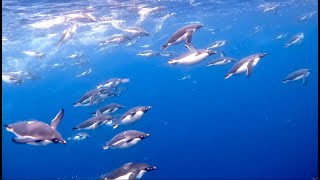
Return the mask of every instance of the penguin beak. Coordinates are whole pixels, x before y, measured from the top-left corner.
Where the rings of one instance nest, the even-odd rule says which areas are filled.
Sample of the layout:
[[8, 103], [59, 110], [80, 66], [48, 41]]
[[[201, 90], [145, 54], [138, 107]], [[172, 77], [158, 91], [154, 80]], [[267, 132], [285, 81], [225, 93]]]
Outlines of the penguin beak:
[[259, 56], [261, 57], [263, 57], [268, 54], [266, 53], [264, 53]]

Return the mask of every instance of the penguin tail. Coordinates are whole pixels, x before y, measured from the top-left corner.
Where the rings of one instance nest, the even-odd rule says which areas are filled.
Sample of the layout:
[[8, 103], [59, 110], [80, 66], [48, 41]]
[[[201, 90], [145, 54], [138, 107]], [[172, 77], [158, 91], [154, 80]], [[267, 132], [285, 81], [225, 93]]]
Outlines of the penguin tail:
[[106, 146], [101, 147], [104, 149], [102, 150], [107, 150], [109, 147], [105, 145]]
[[81, 128], [75, 127], [73, 127], [72, 130], [77, 130]]
[[167, 44], [163, 45], [161, 48], [162, 50], [166, 50], [168, 46]]

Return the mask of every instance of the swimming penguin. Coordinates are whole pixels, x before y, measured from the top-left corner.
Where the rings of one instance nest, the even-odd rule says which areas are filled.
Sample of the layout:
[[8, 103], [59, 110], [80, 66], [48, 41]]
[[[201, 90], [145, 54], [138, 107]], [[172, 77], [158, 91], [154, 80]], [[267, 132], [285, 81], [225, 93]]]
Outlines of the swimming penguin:
[[235, 59], [230, 57], [226, 57], [224, 52], [221, 52], [220, 57], [221, 55], [221, 57], [207, 63], [206, 66], [211, 66], [220, 65], [224, 65], [229, 63], [234, 62], [237, 60]]
[[151, 57], [161, 55], [160, 53], [152, 50], [145, 50], [143, 51], [142, 51], [137, 54], [138, 56], [147, 57]]
[[[102, 114], [110, 114], [115, 112], [120, 109], [124, 108], [124, 106], [120, 104], [115, 103], [111, 103], [98, 109]], [[95, 115], [97, 113], [91, 113]]]
[[310, 19], [316, 12], [317, 14], [317, 11], [312, 11], [314, 12], [310, 12], [302, 15], [297, 18], [297, 21], [300, 22]]
[[97, 109], [96, 116], [89, 119], [80, 124], [75, 127], [72, 128], [72, 130], [89, 129], [93, 129], [93, 130], [105, 124], [109, 121], [115, 118], [114, 117], [109, 115], [102, 114], [99, 110], [98, 110]]
[[87, 133], [83, 132], [80, 132], [76, 134], [72, 137], [69, 137], [68, 140], [74, 140], [75, 141], [84, 140], [90, 137], [91, 136]]
[[126, 112], [118, 119], [114, 121], [113, 129], [114, 127], [114, 129], [118, 127], [120, 125], [124, 125], [133, 123], [139, 120], [145, 113], [151, 109], [151, 106], [138, 106], [131, 109], [130, 109]]
[[297, 43], [301, 44], [302, 41], [304, 37], [304, 33], [299, 33], [295, 35], [283, 46], [286, 48], [292, 45]]
[[120, 84], [122, 83], [126, 83], [130, 81], [130, 79], [128, 78], [113, 78], [109, 79], [101, 83], [96, 87], [99, 88], [105, 88], [112, 87], [116, 87]]
[[221, 47], [228, 43], [230, 41], [224, 40], [219, 40], [217, 41], [216, 41], [209, 47], [206, 49], [213, 49]]
[[59, 41], [59, 42], [55, 45], [59, 47], [60, 46], [67, 41], [73, 37], [77, 30], [78, 26], [78, 24], [73, 24], [72, 26], [65, 30], [64, 30], [62, 35]]
[[2, 80], [7, 83], [11, 84], [20, 85], [24, 82], [22, 79], [22, 77], [17, 75], [18, 74], [14, 74], [10, 72], [3, 72], [2, 75]]
[[193, 65], [199, 63], [205, 59], [206, 58], [212, 55], [217, 53], [216, 51], [212, 51], [207, 49], [202, 49], [198, 50], [193, 47], [194, 46], [190, 46], [186, 44], [185, 44], [188, 49], [189, 47], [190, 52], [188, 52], [176, 58], [174, 58], [168, 61], [168, 64], [175, 65], [175, 64], [184, 65]]
[[169, 39], [162, 47], [162, 50], [166, 50], [168, 47], [169, 46], [178, 44], [182, 42], [186, 42], [189, 46], [191, 46], [192, 36], [193, 32], [197, 31], [200, 28], [204, 26], [201, 24], [191, 24], [186, 26], [185, 26], [177, 30]]
[[109, 173], [107, 173], [99, 177], [99, 180], [134, 180], [139, 179], [147, 172], [149, 172], [153, 170], [157, 170], [155, 166], [151, 166], [147, 164], [143, 163], [137, 163], [131, 162], [126, 164], [125, 164], [119, 168]]
[[239, 74], [245, 72], [246, 72], [246, 76], [248, 77], [251, 75], [253, 67], [257, 66], [256, 65], [262, 57], [263, 57], [268, 53], [258, 53], [246, 57], [242, 59], [233, 66], [231, 70], [230, 69], [226, 76], [225, 74], [224, 80], [225, 79], [226, 79], [232, 76], [232, 75]]
[[282, 82], [285, 83], [302, 79], [303, 85], [305, 85], [307, 81], [307, 77], [309, 76], [310, 72], [311, 69], [302, 69], [295, 71], [290, 74], [283, 79]]
[[106, 143], [103, 147], [104, 150], [108, 149], [109, 147], [116, 148], [127, 148], [137, 144], [140, 141], [151, 135], [149, 134], [134, 130], [129, 130], [118, 134], [112, 138], [109, 142]]
[[130, 40], [134, 40], [126, 35], [120, 34], [116, 34], [114, 35], [113, 35], [109, 37], [105, 40], [100, 41], [100, 44], [98, 46], [104, 45], [107, 44], [120, 44]]
[[46, 56], [45, 54], [38, 51], [23, 51], [22, 53], [28, 56], [36, 58], [42, 58]]
[[5, 126], [7, 131], [14, 133], [17, 137], [12, 138], [13, 142], [20, 144], [39, 145], [46, 145], [51, 143], [55, 143], [66, 144], [66, 142], [58, 131], [56, 130], [64, 115], [64, 109], [61, 109], [52, 121], [50, 125], [47, 124], [36, 120], [26, 121], [19, 122], [7, 125], [3, 125]]
[[129, 27], [123, 30], [124, 31], [131, 33], [130, 39], [131, 37], [132, 39], [135, 38], [140, 37], [138, 38], [145, 36], [150, 36], [150, 35], [147, 31], [140, 27]]
[[74, 107], [83, 106], [90, 106], [94, 104], [95, 104], [99, 103], [97, 101], [98, 96], [104, 91], [105, 91], [105, 88], [97, 88], [99, 89], [95, 89], [91, 90], [83, 95], [78, 101], [74, 103]]

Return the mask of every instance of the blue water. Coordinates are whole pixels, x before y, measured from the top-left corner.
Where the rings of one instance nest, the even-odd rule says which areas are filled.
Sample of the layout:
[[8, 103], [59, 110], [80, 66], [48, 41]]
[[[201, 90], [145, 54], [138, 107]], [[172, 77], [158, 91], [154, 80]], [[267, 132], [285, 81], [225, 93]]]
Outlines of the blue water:
[[[138, 39], [136, 44], [127, 47], [123, 45], [116, 46], [105, 52], [99, 52], [96, 47], [98, 41], [119, 31], [110, 25], [106, 26], [108, 30], [101, 34], [91, 34], [96, 23], [85, 23], [79, 27], [76, 36], [56, 49], [55, 44], [69, 24], [62, 24], [45, 29], [34, 29], [29, 25], [63, 13], [58, 10], [59, 5], [66, 7], [61, 11], [79, 10], [92, 6], [95, 18], [118, 13], [117, 19], [125, 20], [125, 25], [133, 25], [139, 17], [134, 9], [127, 11], [110, 5], [116, 1], [108, 1], [105, 7], [100, 1], [80, 2], [74, 1], [72, 6], [65, 2], [46, 1], [34, 3], [21, 1], [17, 2], [3, 1], [3, 28], [2, 35], [8, 39], [2, 43], [3, 52], [2, 71], [32, 71], [44, 78], [40, 80], [27, 80], [20, 86], [3, 82], [2, 105], [2, 125], [24, 120], [36, 119], [49, 124], [61, 108], [65, 108], [65, 116], [57, 129], [65, 139], [77, 133], [70, 129], [90, 117], [90, 113], [103, 105], [113, 102], [122, 104], [126, 107], [115, 114], [121, 114], [135, 106], [148, 105], [153, 106], [138, 123], [113, 129], [105, 125], [95, 130], [83, 130], [91, 135], [89, 139], [82, 141], [68, 141], [66, 145], [52, 144], [45, 146], [37, 146], [14, 144], [11, 139], [15, 135], [2, 128], [2, 178], [9, 179], [94, 179], [129, 162], [143, 162], [157, 167], [157, 170], [146, 173], [142, 179], [197, 179], [204, 178], [215, 179], [250, 178], [309, 179], [318, 178], [318, 12], [305, 22], [299, 22], [295, 19], [302, 14], [318, 10], [316, 1], [279, 1], [280, 6], [277, 11], [265, 12], [258, 8], [265, 1], [233, 1], [228, 2], [209, 1], [133, 1], [137, 4], [144, 4], [148, 7], [165, 6], [165, 9], [147, 16], [138, 25], [150, 32], [151, 36]], [[176, 30], [192, 22], [204, 23], [204, 28], [195, 32], [192, 41], [196, 48], [205, 48], [216, 40], [230, 40], [228, 44], [218, 49], [219, 53], [223, 51], [229, 56], [239, 59], [258, 52], [268, 53], [257, 65], [248, 79], [244, 74], [227, 79], [222, 78], [234, 64], [206, 68], [205, 63], [220, 56], [216, 54], [208, 58], [201, 64], [190, 66], [169, 66], [167, 62], [172, 58], [159, 56], [148, 58], [135, 55], [142, 49], [140, 45], [151, 44], [150, 49], [157, 51]], [[99, 83], [113, 77], [130, 78], [130, 82], [123, 86], [129, 88], [118, 97], [114, 97], [96, 106], [86, 107], [73, 107], [73, 103]], [[128, 149], [112, 149], [103, 151], [102, 146], [115, 135], [130, 128], [152, 134], [149, 138]], [[83, 66], [64, 65], [65, 69], [46, 69], [41, 66], [68, 61], [65, 57], [78, 51], [82, 51], [91, 61]], [[312, 68], [307, 84], [303, 86], [301, 81], [284, 84], [280, 81], [290, 73], [301, 68]], [[28, 57], [20, 52], [28, 50], [37, 50], [49, 54], [44, 61]], [[292, 36], [301, 32], [305, 35], [302, 43], [285, 48], [283, 46]], [[182, 44], [168, 47], [168, 50], [181, 54], [187, 51]], [[88, 77], [74, 78], [78, 74], [90, 68], [94, 70]], [[288, 33], [288, 36], [280, 40], [271, 40], [281, 33]], [[255, 26], [261, 26], [262, 30], [249, 36]], [[135, 3], [121, 0], [124, 8]], [[179, 80], [189, 74], [191, 79]], [[47, 34], [57, 34], [48, 40]], [[216, 29], [214, 33], [207, 29]]]

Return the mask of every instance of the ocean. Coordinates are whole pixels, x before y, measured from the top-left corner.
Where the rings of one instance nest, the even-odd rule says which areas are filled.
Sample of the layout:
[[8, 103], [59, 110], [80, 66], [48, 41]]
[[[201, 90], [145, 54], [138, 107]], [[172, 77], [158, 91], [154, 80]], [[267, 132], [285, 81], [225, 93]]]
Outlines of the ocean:
[[[54, 1], [50, 0], [30, 1], [3, 0], [2, 6], [2, 179], [98, 179], [101, 175], [111, 172], [127, 163], [137, 162], [155, 166], [156, 170], [145, 173], [143, 179], [318, 179], [318, 0], [285, 0], [281, 1], [245, 0], [211, 1], [189, 0], [136, 0], [128, 1], [122, 0]], [[64, 144], [51, 144], [44, 146], [36, 146], [14, 143], [12, 139], [16, 135], [6, 130], [6, 125], [22, 121], [37, 120], [49, 124], [62, 107], [65, 115], [56, 129], [68, 143]], [[153, 107], [134, 124], [122, 125], [115, 129], [105, 124], [95, 129], [76, 131], [71, 129], [91, 117], [97, 109], [110, 103], [119, 103], [125, 107], [112, 114], [118, 118], [129, 109], [139, 106], [149, 106]], [[170, 46], [165, 50], [161, 50], [161, 46], [180, 28], [198, 22], [204, 26], [192, 33], [192, 45], [197, 49], [206, 49], [216, 41], [223, 40], [228, 41], [224, 46], [212, 49], [217, 53], [194, 65], [168, 64], [170, 60], [188, 52], [183, 42]], [[95, 88], [98, 84], [112, 78], [129, 78], [129, 82], [120, 84], [124, 91], [99, 103], [84, 107], [74, 107], [74, 103], [85, 93]], [[103, 150], [102, 146], [117, 134], [129, 130], [137, 130], [151, 135], [132, 147], [120, 149], [114, 148]], [[267, 53], [253, 69], [249, 78], [245, 73], [224, 78], [231, 68], [242, 59], [255, 53]], [[130, 39], [124, 43], [100, 44], [106, 39], [115, 34], [131, 34], [126, 30], [133, 26], [144, 28], [150, 35]], [[303, 84], [302, 80], [285, 83], [281, 82], [287, 75], [299, 69], [311, 69]], [[20, 72], [31, 73], [35, 76], [28, 79], [24, 75], [22, 83], [9, 83], [3, 79], [6, 72]], [[220, 57], [221, 51], [238, 61], [218, 66], [205, 66], [209, 62]], [[305, 33], [301, 41], [284, 48], [285, 44], [298, 33]], [[86, 132], [91, 136], [84, 140], [67, 140], [79, 132]], [[77, 23], [76, 31], [69, 33], [70, 38], [59, 42], [64, 32]], [[149, 57], [139, 56], [138, 53], [148, 50], [156, 52]], [[38, 51], [39, 58], [27, 51]], [[282, 33], [284, 38], [273, 39]], [[172, 57], [163, 53], [172, 52]]]

